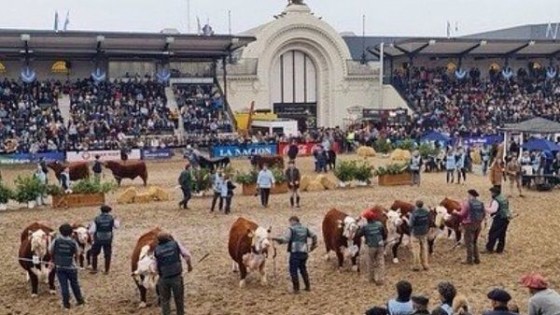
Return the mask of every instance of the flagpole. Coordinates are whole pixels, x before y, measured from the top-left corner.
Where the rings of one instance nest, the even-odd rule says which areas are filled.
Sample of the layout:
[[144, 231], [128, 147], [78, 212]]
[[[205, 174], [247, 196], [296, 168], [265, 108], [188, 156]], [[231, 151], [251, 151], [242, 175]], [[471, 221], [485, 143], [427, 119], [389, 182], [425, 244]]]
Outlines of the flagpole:
[[231, 15], [231, 10], [228, 10], [228, 25], [229, 35], [232, 35], [232, 30]]
[[190, 0], [187, 0], [187, 33], [191, 34], [191, 7]]

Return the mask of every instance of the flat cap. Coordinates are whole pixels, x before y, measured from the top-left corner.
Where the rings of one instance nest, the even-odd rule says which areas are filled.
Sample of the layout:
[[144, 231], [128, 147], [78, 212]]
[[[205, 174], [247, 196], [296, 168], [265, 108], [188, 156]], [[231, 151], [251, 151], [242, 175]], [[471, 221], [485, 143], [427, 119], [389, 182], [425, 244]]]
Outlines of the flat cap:
[[511, 295], [506, 291], [502, 289], [497, 288], [492, 290], [487, 294], [488, 299], [495, 301], [506, 303], [508, 303], [511, 299]]

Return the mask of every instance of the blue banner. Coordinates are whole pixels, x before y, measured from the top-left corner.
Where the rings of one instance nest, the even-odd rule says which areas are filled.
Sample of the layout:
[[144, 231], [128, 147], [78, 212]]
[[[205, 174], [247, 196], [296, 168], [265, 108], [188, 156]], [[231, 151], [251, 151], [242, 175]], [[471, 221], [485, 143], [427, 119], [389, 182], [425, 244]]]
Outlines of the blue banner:
[[34, 154], [28, 153], [3, 154], [0, 154], [0, 164], [24, 164], [39, 163], [40, 158], [44, 158], [47, 162], [52, 161], [65, 161], [65, 152], [47, 152], [45, 153], [38, 153]]
[[238, 157], [242, 156], [263, 155], [276, 155], [278, 151], [277, 148], [277, 144], [241, 144], [237, 145], [219, 145], [211, 147], [211, 157]]
[[155, 160], [166, 159], [170, 159], [173, 157], [173, 153], [172, 149], [168, 148], [155, 148], [151, 149], [143, 149], [142, 152], [142, 159], [145, 160]]
[[503, 140], [503, 136], [501, 135], [486, 135], [488, 136], [472, 137], [461, 138], [462, 143], [468, 146], [481, 145], [492, 145], [501, 143]]

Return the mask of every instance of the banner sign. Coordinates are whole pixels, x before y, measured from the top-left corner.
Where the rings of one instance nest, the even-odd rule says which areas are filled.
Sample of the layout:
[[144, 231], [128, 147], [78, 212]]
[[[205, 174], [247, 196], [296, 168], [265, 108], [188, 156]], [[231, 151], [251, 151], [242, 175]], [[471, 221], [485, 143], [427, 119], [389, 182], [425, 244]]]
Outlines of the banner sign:
[[469, 146], [480, 145], [490, 145], [502, 143], [503, 139], [502, 135], [487, 135], [489, 136], [473, 137], [469, 137], [463, 138], [461, 139], [462, 143]]
[[[313, 153], [321, 143], [314, 142], [316, 143], [302, 143], [298, 144], [298, 156], [309, 156], [313, 155]], [[279, 143], [278, 146], [278, 150], [279, 154], [283, 155], [287, 155], [289, 148], [290, 144], [288, 143]], [[336, 142], [331, 145], [331, 149], [337, 153], [339, 153], [339, 146]]]
[[219, 145], [211, 147], [211, 157], [238, 157], [242, 156], [263, 155], [276, 155], [278, 151], [277, 150], [277, 144], [240, 144], [238, 145]]
[[[120, 150], [93, 150], [91, 151], [68, 151], [66, 154], [66, 158], [68, 162], [85, 162], [94, 161], [96, 155], [99, 155], [101, 161], [116, 160], [121, 160]], [[132, 149], [128, 154], [128, 159], [133, 160], [141, 160], [141, 153], [140, 149]]]
[[143, 149], [142, 152], [142, 159], [145, 160], [155, 160], [170, 159], [174, 156], [172, 149], [168, 148], [152, 148], [148, 149]]
[[47, 152], [45, 153], [38, 153], [34, 154], [28, 153], [6, 154], [0, 154], [0, 164], [4, 165], [7, 164], [24, 164], [39, 163], [40, 158], [44, 158], [47, 162], [54, 161], [65, 161], [65, 156], [64, 152]]

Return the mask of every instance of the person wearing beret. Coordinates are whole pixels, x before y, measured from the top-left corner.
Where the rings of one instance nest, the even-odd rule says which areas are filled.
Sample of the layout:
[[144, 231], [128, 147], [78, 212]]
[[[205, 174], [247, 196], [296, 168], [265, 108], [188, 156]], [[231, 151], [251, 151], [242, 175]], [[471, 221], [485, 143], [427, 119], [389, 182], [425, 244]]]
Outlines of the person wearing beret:
[[414, 311], [411, 315], [429, 315], [430, 313], [428, 309], [429, 300], [427, 297], [420, 295], [416, 295], [418, 296], [413, 296], [411, 299], [413, 303], [413, 307]]
[[487, 311], [482, 314], [484, 315], [514, 315], [515, 313], [510, 312], [508, 308], [508, 303], [511, 299], [511, 295], [506, 291], [502, 289], [497, 288], [490, 291], [487, 295], [488, 299], [491, 301], [492, 309], [491, 311]]
[[485, 216], [485, 208], [483, 203], [479, 200], [478, 201], [479, 193], [475, 190], [471, 188], [468, 192], [468, 198], [466, 202], [462, 203], [461, 207], [461, 211], [456, 210], [453, 212], [461, 218], [461, 224], [463, 227], [465, 232], [464, 236], [464, 240], [467, 253], [467, 257], [463, 264], [471, 265], [480, 263], [477, 241], [481, 231], [482, 222]]
[[537, 273], [533, 273], [523, 277], [521, 280], [521, 284], [529, 289], [531, 296], [528, 302], [528, 315], [556, 315], [560, 314], [560, 295], [555, 290], [549, 289], [547, 280], [541, 275]]

